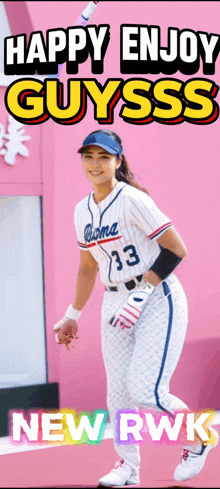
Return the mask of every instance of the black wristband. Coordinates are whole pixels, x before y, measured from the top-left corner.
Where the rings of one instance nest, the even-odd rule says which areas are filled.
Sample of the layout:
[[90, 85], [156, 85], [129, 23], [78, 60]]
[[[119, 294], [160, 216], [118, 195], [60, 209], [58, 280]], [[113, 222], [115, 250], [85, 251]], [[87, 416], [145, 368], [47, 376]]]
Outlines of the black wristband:
[[162, 280], [166, 279], [173, 271], [180, 262], [182, 259], [174, 253], [168, 249], [164, 248], [160, 245], [161, 251], [157, 258], [149, 270], [151, 270], [157, 274]]

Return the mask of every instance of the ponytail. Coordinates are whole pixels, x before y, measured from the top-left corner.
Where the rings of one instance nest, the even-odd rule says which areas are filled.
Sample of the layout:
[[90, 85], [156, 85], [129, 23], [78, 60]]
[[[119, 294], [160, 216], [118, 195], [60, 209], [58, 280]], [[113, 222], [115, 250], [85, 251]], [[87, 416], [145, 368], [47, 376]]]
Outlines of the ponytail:
[[126, 183], [138, 189], [139, 190], [144, 192], [148, 194], [148, 191], [143, 187], [139, 185], [135, 182], [134, 175], [131, 170], [125, 157], [123, 153], [122, 155], [122, 159], [120, 167], [116, 170], [116, 172], [115, 176], [118, 181], [121, 181]]

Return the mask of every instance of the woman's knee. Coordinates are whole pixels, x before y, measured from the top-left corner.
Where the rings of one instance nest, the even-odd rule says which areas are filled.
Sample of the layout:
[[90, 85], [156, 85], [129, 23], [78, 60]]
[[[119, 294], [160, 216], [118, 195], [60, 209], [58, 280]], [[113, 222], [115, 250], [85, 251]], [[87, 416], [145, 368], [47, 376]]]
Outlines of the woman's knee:
[[147, 385], [142, 382], [141, 379], [133, 378], [128, 377], [126, 386], [129, 393], [132, 398], [136, 401], [137, 405], [144, 404], [148, 404], [152, 406], [156, 405], [156, 401], [154, 389], [154, 386], [153, 386], [149, 384]]

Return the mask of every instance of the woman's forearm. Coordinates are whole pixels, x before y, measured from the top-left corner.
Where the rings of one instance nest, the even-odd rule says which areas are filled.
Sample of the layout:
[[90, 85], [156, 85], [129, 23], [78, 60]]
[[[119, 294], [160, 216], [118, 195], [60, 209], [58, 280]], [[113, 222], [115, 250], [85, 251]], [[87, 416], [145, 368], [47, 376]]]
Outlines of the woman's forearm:
[[79, 310], [81, 311], [89, 298], [91, 294], [94, 287], [98, 270], [98, 269], [80, 268], [78, 274], [76, 288], [76, 295], [74, 301], [72, 305], [74, 309]]
[[169, 228], [157, 239], [158, 245], [159, 243], [161, 249], [160, 253], [155, 261], [151, 267], [148, 271], [144, 276], [145, 281], [149, 281], [152, 285], [156, 286], [171, 273], [172, 273], [181, 260], [187, 255], [187, 250], [184, 243], [174, 228]]
[[148, 270], [144, 275], [144, 279], [145, 281], [150, 283], [151, 284], [155, 287], [159, 284], [162, 280], [158, 275], [151, 270]]

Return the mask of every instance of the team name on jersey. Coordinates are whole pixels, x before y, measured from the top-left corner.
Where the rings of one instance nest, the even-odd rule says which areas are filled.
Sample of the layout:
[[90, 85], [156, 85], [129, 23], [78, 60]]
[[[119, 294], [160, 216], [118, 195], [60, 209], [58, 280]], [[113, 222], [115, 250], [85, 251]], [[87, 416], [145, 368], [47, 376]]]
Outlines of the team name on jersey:
[[116, 222], [110, 226], [108, 225], [100, 227], [102, 228], [96, 227], [98, 228], [93, 229], [91, 224], [87, 224], [85, 227], [84, 232], [84, 238], [87, 243], [91, 243], [91, 242], [106, 238], [112, 236], [117, 236], [119, 232], [118, 227], [118, 223]]

